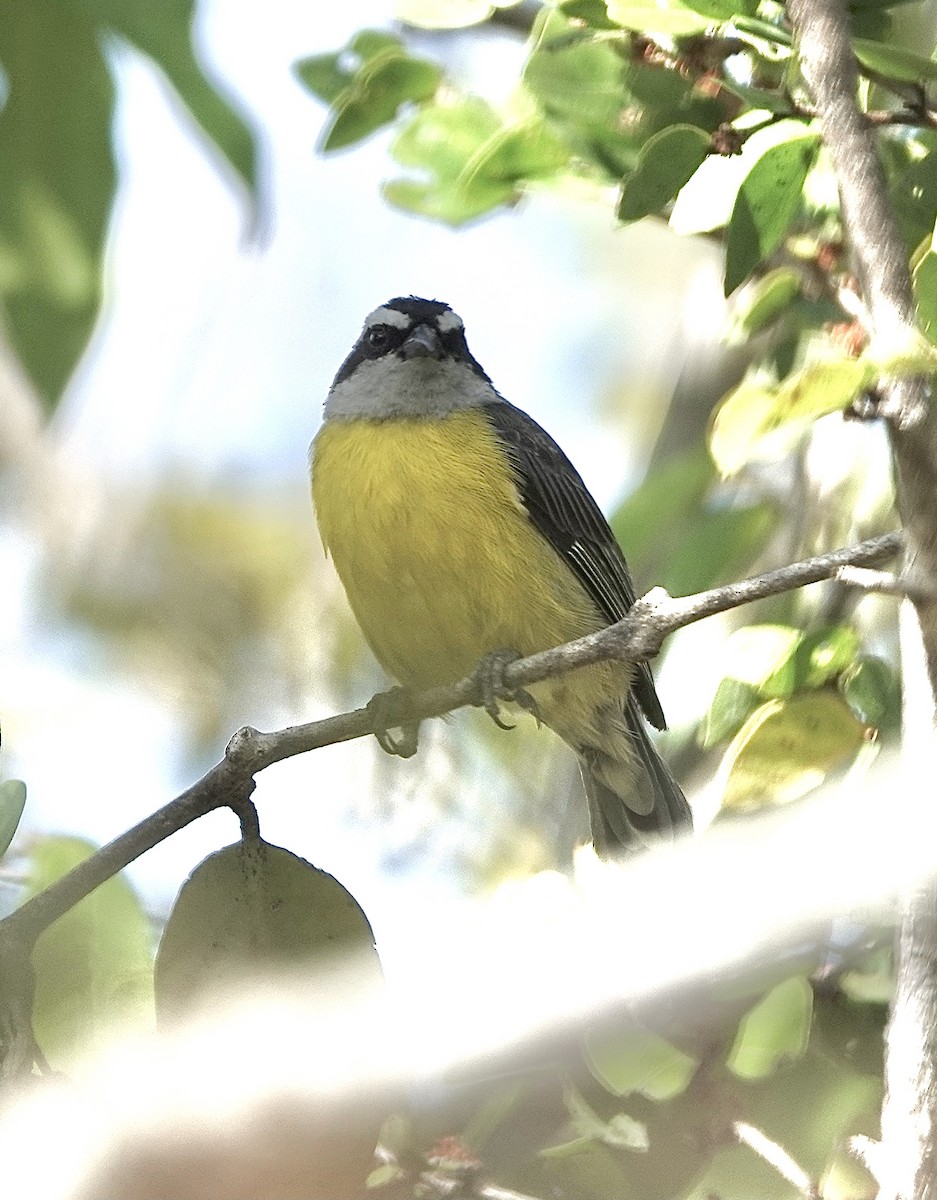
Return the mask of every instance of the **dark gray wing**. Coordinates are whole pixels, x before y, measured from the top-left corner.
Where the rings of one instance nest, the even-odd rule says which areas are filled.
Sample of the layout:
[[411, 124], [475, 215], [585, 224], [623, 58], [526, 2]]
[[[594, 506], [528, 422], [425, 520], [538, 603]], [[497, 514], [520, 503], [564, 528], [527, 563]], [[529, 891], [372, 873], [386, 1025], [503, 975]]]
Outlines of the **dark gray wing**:
[[[528, 415], [504, 400], [486, 404], [483, 409], [510, 457], [521, 498], [536, 528], [569, 565], [609, 624], [622, 619], [637, 598], [625, 559], [606, 520], [572, 463], [548, 434]], [[632, 690], [649, 722], [658, 730], [667, 727], [648, 664], [642, 662], [636, 671]]]

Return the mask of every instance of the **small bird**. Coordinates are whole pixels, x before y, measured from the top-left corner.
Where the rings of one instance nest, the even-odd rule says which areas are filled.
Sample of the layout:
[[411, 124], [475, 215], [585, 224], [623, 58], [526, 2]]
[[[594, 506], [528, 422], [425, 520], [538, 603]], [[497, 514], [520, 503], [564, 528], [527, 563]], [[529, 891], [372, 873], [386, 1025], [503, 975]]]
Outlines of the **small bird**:
[[[357, 620], [378, 661], [406, 689], [419, 690], [456, 681], [472, 673], [479, 663], [530, 655], [602, 629], [624, 617], [636, 598], [625, 558], [597, 504], [563, 451], [535, 421], [500, 395], [467, 346], [463, 322], [446, 303], [411, 296], [391, 299], [368, 315], [360, 336], [335, 376], [324, 407], [324, 422], [311, 447], [312, 490], [321, 540], [337, 571]], [[520, 699], [578, 755], [589, 804], [594, 846], [600, 857], [612, 858], [692, 825], [685, 796], [649, 739], [641, 714], [658, 730], [666, 725], [649, 666], [604, 661], [533, 685]]]

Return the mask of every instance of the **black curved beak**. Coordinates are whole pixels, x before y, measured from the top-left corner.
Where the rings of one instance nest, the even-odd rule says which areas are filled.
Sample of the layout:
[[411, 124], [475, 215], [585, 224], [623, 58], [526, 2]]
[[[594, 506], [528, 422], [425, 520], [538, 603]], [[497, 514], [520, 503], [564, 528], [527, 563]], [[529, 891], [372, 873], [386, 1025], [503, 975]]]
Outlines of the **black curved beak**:
[[399, 353], [406, 360], [414, 358], [442, 358], [444, 351], [437, 330], [430, 324], [422, 323], [415, 328], [400, 348]]

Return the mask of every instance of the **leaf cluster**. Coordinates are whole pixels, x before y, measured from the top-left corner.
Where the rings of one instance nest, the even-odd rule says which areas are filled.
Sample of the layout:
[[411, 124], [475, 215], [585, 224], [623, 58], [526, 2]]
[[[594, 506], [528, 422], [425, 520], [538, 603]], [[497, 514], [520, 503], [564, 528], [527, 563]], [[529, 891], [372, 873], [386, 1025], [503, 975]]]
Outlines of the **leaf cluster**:
[[1, 0], [0, 5], [0, 69], [3, 83], [0, 125], [0, 296], [10, 343], [46, 406], [53, 407], [85, 348], [102, 305], [104, 245], [118, 180], [112, 135], [116, 98], [110, 59], [115, 45], [128, 45], [154, 62], [174, 91], [186, 113], [219, 160], [255, 203], [258, 185], [255, 136], [245, 120], [203, 71], [192, 39], [196, 0], [151, 4], [143, 0], [29, 0]]

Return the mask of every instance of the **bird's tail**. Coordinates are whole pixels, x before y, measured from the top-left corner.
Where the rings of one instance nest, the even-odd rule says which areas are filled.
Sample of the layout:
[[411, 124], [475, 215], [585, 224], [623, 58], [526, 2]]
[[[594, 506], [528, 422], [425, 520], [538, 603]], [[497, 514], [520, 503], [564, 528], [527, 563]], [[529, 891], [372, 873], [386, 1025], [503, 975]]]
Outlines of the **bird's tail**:
[[634, 700], [629, 697], [625, 714], [630, 754], [620, 759], [604, 751], [585, 749], [580, 751], [580, 764], [589, 804], [594, 846], [599, 858], [617, 858], [656, 841], [672, 839], [678, 832], [692, 827], [692, 814], [683, 792], [651, 741]]

